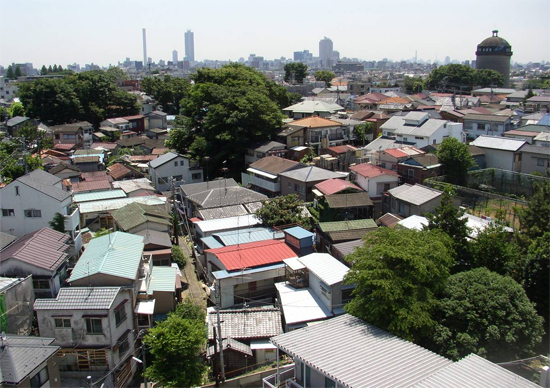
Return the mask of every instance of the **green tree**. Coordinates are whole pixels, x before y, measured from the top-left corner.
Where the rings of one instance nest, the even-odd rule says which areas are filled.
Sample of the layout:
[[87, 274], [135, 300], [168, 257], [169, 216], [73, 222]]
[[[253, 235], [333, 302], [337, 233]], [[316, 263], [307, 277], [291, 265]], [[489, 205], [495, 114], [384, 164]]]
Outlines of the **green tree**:
[[51, 65], [49, 65], [48, 70], [48, 74], [49, 74], [53, 73], [53, 69]]
[[198, 307], [193, 306], [192, 302], [186, 301], [173, 312], [169, 314], [167, 319], [151, 329], [144, 338], [144, 344], [151, 347], [152, 362], [149, 362], [144, 375], [149, 379], [159, 383], [163, 387], [171, 388], [190, 387], [200, 385], [206, 368], [200, 355], [204, 348], [206, 341], [205, 312]]
[[16, 65], [14, 73], [14, 78], [16, 79], [22, 76], [23, 75], [19, 65]]
[[187, 258], [182, 249], [182, 248], [176, 245], [172, 245], [172, 258], [175, 263], [177, 263], [181, 270], [183, 270], [187, 263]]
[[455, 206], [453, 202], [454, 193], [447, 190], [442, 196], [440, 205], [435, 208], [433, 213], [427, 213], [426, 216], [429, 222], [427, 228], [429, 230], [439, 229], [446, 234], [452, 239], [453, 249], [456, 255], [457, 262], [460, 266], [469, 265], [471, 260], [467, 238], [468, 238], [470, 231], [467, 225], [467, 219], [464, 215], [464, 211]]
[[335, 73], [325, 70], [320, 70], [315, 72], [315, 78], [317, 81], [321, 81], [325, 82], [325, 87], [328, 88], [331, 86], [331, 82], [335, 77]]
[[362, 145], [364, 146], [366, 141], [368, 137], [368, 135], [373, 134], [374, 128], [374, 124], [371, 122], [364, 122], [360, 124], [355, 126], [353, 130], [354, 134], [358, 139], [362, 141]]
[[19, 102], [14, 102], [9, 109], [9, 111], [10, 117], [14, 117], [19, 116], [25, 117], [25, 110], [23, 104]]
[[58, 68], [56, 64], [54, 64], [52, 70], [53, 73], [57, 73], [58, 72]]
[[94, 237], [92, 238], [96, 238], [104, 236], [112, 233], [113, 231], [111, 229], [101, 228], [101, 229], [94, 233]]
[[65, 233], [65, 220], [63, 215], [59, 213], [56, 213], [53, 218], [49, 223], [49, 224], [52, 229], [62, 233]]
[[175, 127], [170, 132], [169, 146], [184, 154], [190, 149], [197, 160], [207, 156], [211, 157], [210, 167], [215, 171], [226, 160], [231, 170], [238, 171], [244, 164], [244, 147], [249, 144], [270, 139], [278, 128], [282, 126], [282, 113], [272, 94], [272, 83], [262, 74], [251, 68], [236, 64], [231, 64], [218, 69], [202, 68], [194, 76], [194, 84], [189, 88], [188, 97], [182, 101], [181, 109], [183, 118], [178, 119]]
[[173, 77], [169, 75], [165, 75], [164, 77], [148, 77], [142, 80], [141, 83], [142, 88], [145, 93], [151, 96], [161, 104], [164, 111], [171, 114], [180, 114], [180, 107], [182, 100], [186, 97], [191, 84], [188, 79], [177, 77]]
[[46, 65], [43, 65], [40, 71], [40, 75], [47, 75], [48, 71], [46, 67], [44, 66]]
[[46, 132], [39, 130], [37, 126], [27, 121], [21, 126], [15, 134], [17, 137], [25, 139], [25, 145], [28, 151], [31, 151], [36, 149], [39, 151], [43, 149], [47, 149], [53, 147], [53, 140], [47, 136]]
[[479, 232], [474, 240], [470, 243], [472, 258], [472, 268], [484, 267], [501, 275], [507, 275], [518, 281], [521, 281], [525, 264], [519, 248], [515, 242], [510, 236], [510, 233], [504, 230], [503, 226], [493, 222], [490, 226]]
[[285, 75], [284, 78], [285, 81], [288, 82], [294, 81], [299, 84], [303, 83], [304, 78], [308, 75], [307, 71], [308, 67], [304, 63], [298, 62], [292, 62], [294, 63], [289, 63], [284, 66]]
[[550, 183], [546, 181], [534, 182], [534, 191], [533, 195], [527, 198], [527, 207], [519, 208], [517, 212], [519, 219], [521, 230], [525, 236], [531, 240], [541, 236], [550, 229]]
[[447, 357], [457, 360], [471, 353], [475, 353], [494, 362], [506, 361], [527, 357], [532, 355], [543, 334], [542, 318], [537, 315], [533, 304], [528, 298], [521, 286], [510, 277], [500, 275], [485, 268], [479, 268], [453, 275], [448, 280], [437, 308], [435, 316], [438, 320], [439, 324], [433, 336], [434, 350]]
[[6, 71], [6, 78], [12, 80], [16, 78], [14, 72], [14, 71], [11, 65], [9, 65]]
[[474, 70], [469, 67], [469, 66], [457, 64], [448, 64], [450, 65], [441, 66], [433, 70], [429, 75], [426, 81], [427, 87], [434, 90], [450, 91], [459, 89], [462, 87], [464, 91], [468, 91], [472, 88], [474, 77]]
[[[106, 70], [106, 74], [111, 80], [114, 84], [117, 81], [121, 81], [128, 80], [129, 78], [127, 74], [120, 68], [119, 67], [111, 66]], [[62, 71], [61, 66], [59, 70], [60, 71]]]
[[405, 339], [417, 342], [432, 332], [437, 323], [432, 317], [432, 311], [437, 303], [436, 294], [442, 290], [454, 261], [454, 255], [450, 238], [440, 231], [420, 231], [404, 229], [381, 228], [365, 236], [365, 243], [346, 258], [353, 264], [344, 282], [357, 286], [352, 294], [353, 298], [346, 306], [347, 312]]
[[438, 148], [436, 154], [440, 161], [444, 165], [446, 177], [449, 183], [460, 185], [465, 185], [467, 182], [468, 170], [477, 165], [476, 164], [469, 150], [467, 145], [454, 138], [449, 137], [444, 139]]
[[408, 94], [419, 93], [423, 90], [425, 89], [425, 84], [424, 80], [420, 77], [411, 77], [405, 76], [404, 82], [405, 84], [406, 91]]
[[[9, 183], [25, 174], [25, 167], [23, 155], [19, 153], [8, 153], [4, 150], [0, 150], [0, 165], [2, 165], [1, 174], [3, 180], [7, 183]], [[27, 171], [30, 172], [37, 169], [42, 169], [42, 159], [39, 157], [34, 157], [28, 153], [25, 157], [27, 166]]]
[[65, 70], [63, 68], [60, 64], [58, 67], [58, 72], [61, 73]]
[[473, 84], [480, 87], [502, 87], [504, 84], [504, 78], [501, 73], [491, 69], [477, 69], [474, 71]]
[[256, 212], [256, 216], [261, 220], [263, 225], [271, 227], [274, 226], [297, 224], [301, 225], [307, 228], [309, 225], [309, 219], [303, 215], [303, 201], [299, 199], [297, 195], [291, 194], [290, 195], [282, 196], [262, 201], [262, 207]]

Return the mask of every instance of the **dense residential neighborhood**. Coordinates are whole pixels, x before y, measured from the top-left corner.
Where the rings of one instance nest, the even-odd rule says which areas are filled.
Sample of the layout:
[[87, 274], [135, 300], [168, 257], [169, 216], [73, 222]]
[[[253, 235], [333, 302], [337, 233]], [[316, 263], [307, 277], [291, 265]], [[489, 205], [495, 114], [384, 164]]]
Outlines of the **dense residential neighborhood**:
[[105, 70], [95, 66], [35, 70], [30, 63], [0, 68], [0, 177], [0, 387], [150, 387], [211, 386], [286, 387], [549, 387], [550, 167], [550, 62], [510, 67], [511, 45], [495, 32], [477, 46], [477, 63], [436, 63], [341, 60], [327, 36], [319, 44], [319, 58], [306, 51], [294, 53], [294, 59], [270, 61], [255, 55], [238, 63], [199, 62], [194, 60], [193, 31], [185, 33], [186, 59], [164, 62], [125, 61]]

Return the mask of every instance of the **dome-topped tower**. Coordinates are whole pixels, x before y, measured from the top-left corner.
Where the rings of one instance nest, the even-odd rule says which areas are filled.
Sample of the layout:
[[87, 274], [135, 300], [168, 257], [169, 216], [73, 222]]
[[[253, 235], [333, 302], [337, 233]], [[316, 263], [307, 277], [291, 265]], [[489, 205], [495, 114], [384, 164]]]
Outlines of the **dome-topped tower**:
[[506, 40], [498, 36], [498, 30], [492, 30], [492, 36], [484, 40], [477, 46], [476, 57], [476, 69], [491, 69], [497, 71], [503, 75], [504, 79], [504, 87], [509, 87], [510, 65], [510, 57], [513, 55], [511, 45]]

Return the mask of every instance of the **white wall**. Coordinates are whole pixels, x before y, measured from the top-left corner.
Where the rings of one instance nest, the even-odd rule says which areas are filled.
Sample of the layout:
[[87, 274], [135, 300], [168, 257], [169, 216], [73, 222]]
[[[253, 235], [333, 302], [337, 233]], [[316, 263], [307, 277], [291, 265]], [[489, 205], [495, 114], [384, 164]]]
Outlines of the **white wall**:
[[[158, 191], [166, 191], [170, 190], [170, 177], [177, 177], [181, 176], [181, 180], [183, 180], [185, 184], [203, 182], [202, 169], [196, 170], [189, 170], [190, 161], [186, 158], [179, 156], [178, 157], [154, 169], [149, 166], [149, 174], [151, 182]], [[192, 174], [200, 174], [200, 177], [193, 179]], [[159, 178], [165, 178], [160, 181], [162, 183], [159, 183]], [[177, 182], [178, 186], [183, 182]], [[173, 165], [177, 162], [177, 166]]]
[[514, 151], [508, 151], [491, 149], [487, 148], [479, 147], [484, 151], [485, 155], [485, 164], [486, 168], [500, 168], [506, 170], [514, 171]]

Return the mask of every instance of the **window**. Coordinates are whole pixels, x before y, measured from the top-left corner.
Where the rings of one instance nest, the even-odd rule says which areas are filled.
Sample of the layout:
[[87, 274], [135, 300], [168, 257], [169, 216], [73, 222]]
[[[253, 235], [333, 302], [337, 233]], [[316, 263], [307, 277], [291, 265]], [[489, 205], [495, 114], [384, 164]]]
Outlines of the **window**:
[[388, 183], [384, 183], [383, 190], [383, 192], [385, 192], [389, 190], [390, 190], [390, 184]]
[[247, 150], [247, 155], [253, 157], [254, 155], [254, 150], [250, 149]]
[[58, 328], [71, 328], [71, 319], [69, 318], [56, 318], [54, 319], [55, 323], [55, 327]]
[[127, 316], [125, 307], [126, 303], [124, 302], [125, 303], [115, 309], [115, 322], [117, 327], [126, 320]]
[[[537, 158], [537, 166], [544, 167], [545, 163], [544, 164], [545, 160], [541, 158]], [[4, 208], [3, 211], [4, 213]], [[4, 217], [4, 214], [3, 215]]]
[[41, 370], [34, 376], [30, 379], [30, 384], [31, 388], [35, 388], [41, 387], [49, 380], [49, 376], [47, 366], [46, 366]]
[[15, 216], [14, 209], [2, 209], [2, 216], [5, 217], [11, 217]]
[[433, 143], [431, 143], [435, 145], [436, 143], [436, 139], [433, 139]]
[[119, 346], [118, 348], [119, 358], [123, 358], [121, 357], [128, 351], [129, 347], [128, 334], [124, 334], [117, 342]]
[[74, 134], [63, 134], [63, 139], [66, 140], [72, 140], [76, 139], [76, 135]]
[[29, 210], [24, 210], [25, 217], [30, 218], [40, 218], [41, 216], [41, 210], [37, 209], [27, 209]]
[[50, 287], [50, 285], [49, 280], [43, 279], [33, 279], [33, 286], [35, 290], [40, 290], [49, 289]]
[[185, 161], [183, 160], [180, 161], [180, 166], [184, 166], [185, 165]]
[[331, 288], [322, 282], [319, 282], [320, 286], [321, 292], [323, 296], [329, 299], [331, 299]]
[[290, 190], [292, 187], [292, 183], [291, 182], [287, 182], [287, 186]]
[[183, 179], [182, 175], [177, 175], [179, 176], [173, 176], [174, 181], [182, 181]]
[[414, 178], [414, 170], [412, 169], [408, 169], [407, 174], [409, 178]]
[[331, 378], [325, 377], [325, 388], [332, 388], [336, 387], [335, 382], [330, 379]]
[[177, 167], [178, 166], [178, 162], [176, 161], [174, 161], [174, 166]]
[[18, 196], [20, 195], [20, 191], [19, 186], [15, 186], [15, 195]]
[[193, 175], [192, 173], [192, 178], [193, 180], [200, 179], [201, 179], [202, 174], [200, 173], [194, 173]]
[[102, 322], [101, 318], [86, 318], [86, 333], [89, 334], [103, 334], [102, 323]]

